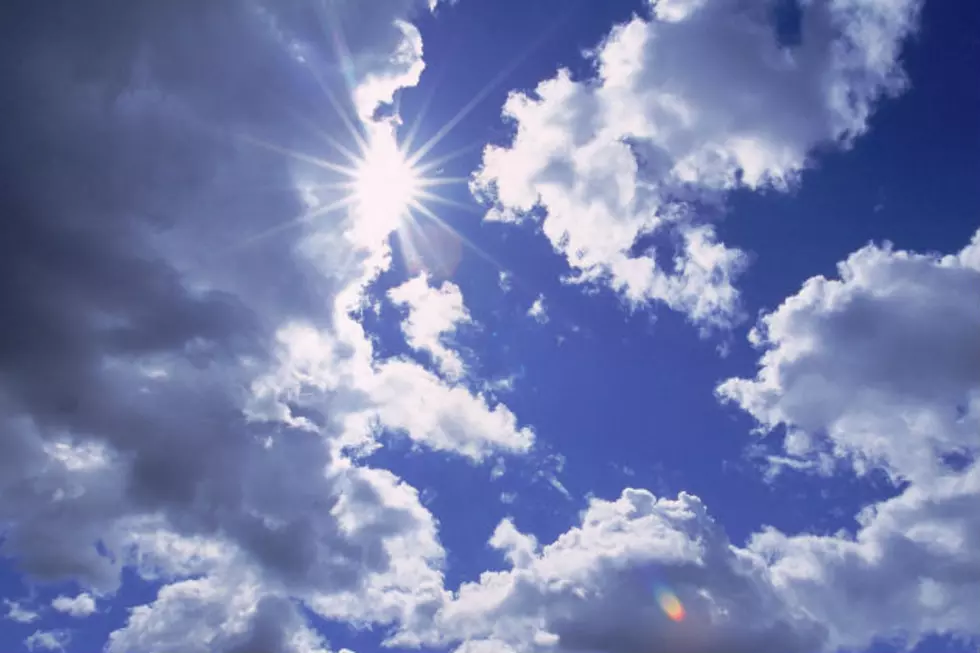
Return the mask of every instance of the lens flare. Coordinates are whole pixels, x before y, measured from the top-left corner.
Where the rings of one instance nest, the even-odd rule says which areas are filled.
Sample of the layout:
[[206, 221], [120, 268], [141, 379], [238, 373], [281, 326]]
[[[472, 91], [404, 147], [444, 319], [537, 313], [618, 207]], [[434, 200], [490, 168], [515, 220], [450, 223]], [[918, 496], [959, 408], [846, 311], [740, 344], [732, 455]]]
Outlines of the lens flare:
[[[349, 104], [338, 98], [313, 65], [308, 64], [309, 70], [350, 137], [328, 133], [316, 121], [298, 111], [289, 111], [292, 118], [333, 151], [327, 156], [298, 151], [243, 132], [234, 134], [243, 142], [292, 159], [301, 164], [297, 176], [304, 206], [303, 213], [284, 219], [262, 231], [244, 236], [228, 246], [229, 252], [264, 241], [296, 226], [316, 231], [318, 223], [345, 219], [345, 234], [355, 246], [372, 248], [390, 238], [398, 243], [410, 272], [427, 271], [451, 277], [460, 261], [463, 246], [500, 269], [500, 264], [443, 218], [433, 205], [443, 205], [463, 210], [481, 212], [474, 204], [455, 200], [440, 193], [440, 188], [451, 185], [467, 185], [469, 177], [442, 176], [444, 166], [471, 148], [462, 148], [452, 153], [433, 158], [427, 156], [478, 103], [491, 89], [483, 90], [421, 146], [412, 148], [412, 141], [421, 123], [421, 112], [407, 138], [399, 138], [398, 127], [401, 123], [398, 116], [367, 118], [356, 111], [351, 115], [349, 103], [356, 105], [356, 90], [348, 79]], [[338, 61], [349, 61], [342, 34], [334, 32]]]
[[674, 593], [664, 586], [658, 586], [655, 591], [656, 598], [661, 608], [670, 620], [677, 622], [683, 621], [685, 617], [685, 610], [680, 600]]
[[351, 190], [357, 203], [369, 219], [388, 222], [402, 218], [418, 199], [422, 184], [419, 174], [414, 168], [399, 148], [392, 134], [380, 130], [369, 141], [369, 146], [357, 165]]

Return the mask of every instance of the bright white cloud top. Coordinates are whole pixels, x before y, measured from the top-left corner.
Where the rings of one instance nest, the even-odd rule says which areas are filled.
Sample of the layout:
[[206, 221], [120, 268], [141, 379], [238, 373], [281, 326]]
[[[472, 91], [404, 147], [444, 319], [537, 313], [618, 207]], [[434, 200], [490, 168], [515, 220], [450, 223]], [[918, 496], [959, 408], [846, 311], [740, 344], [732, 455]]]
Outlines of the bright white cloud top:
[[749, 411], [766, 430], [786, 426], [785, 452], [813, 462], [826, 455], [845, 457], [861, 472], [880, 467], [897, 479], [927, 484], [944, 473], [943, 456], [980, 454], [980, 318], [980, 233], [958, 254], [937, 256], [868, 245], [839, 264], [839, 279], [813, 278], [773, 313], [764, 316], [749, 338], [764, 351], [756, 379], [729, 379], [718, 388], [719, 395]]
[[[561, 350], [598, 351], [587, 366], [546, 370], [566, 309], [558, 294], [583, 283], [600, 298], [575, 294], [586, 314], [612, 295], [636, 315], [658, 301], [681, 313], [703, 337], [729, 337], [746, 312], [739, 283], [751, 256], [720, 236], [719, 220], [733, 192], [794, 191], [821, 152], [847, 153], [873, 126], [875, 109], [910, 86], [900, 59], [921, 11], [919, 0], [814, 0], [802, 3], [799, 38], [780, 34], [766, 0], [662, 0], [640, 3], [587, 53], [584, 74], [564, 68], [508, 94], [502, 112], [512, 131], [495, 145], [482, 130], [472, 177], [442, 177], [453, 156], [433, 152], [491, 91], [489, 84], [426, 141], [401, 113], [403, 97], [424, 78], [423, 29], [460, 5], [419, 1], [190, 4], [134, 0], [111, 14], [58, 5], [65, 21], [31, 8], [0, 11], [0, 42], [17, 66], [0, 76], [14, 101], [0, 132], [0, 167], [10, 179], [0, 204], [11, 225], [0, 247], [0, 562], [11, 570], [2, 623], [23, 650], [116, 653], [350, 653], [344, 639], [366, 638], [358, 653], [390, 647], [471, 653], [810, 653], [871, 648], [887, 637], [910, 647], [936, 634], [980, 639], [974, 608], [980, 602], [980, 232], [948, 254], [869, 243], [761, 313], [751, 335], [750, 371], [721, 373], [699, 390], [714, 408], [754, 420], [764, 453], [812, 479], [884, 477], [887, 488], [856, 510], [851, 531], [792, 531], [761, 523], [733, 527], [692, 490], [653, 494], [654, 473], [629, 469], [630, 486], [565, 466], [564, 450], [597, 436], [586, 454], [596, 469], [614, 469], [618, 461], [598, 459], [616, 437], [633, 437], [640, 458], [646, 433], [617, 412], [563, 431], [562, 413], [594, 394], [625, 395], [637, 372], [600, 366], [623, 358], [609, 338], [628, 313], [588, 314], [600, 335]], [[466, 222], [445, 219], [438, 209], [473, 208], [440, 192], [462, 178], [486, 205], [487, 232], [533, 227], [562, 262], [510, 272], [484, 251], [477, 273], [426, 261], [427, 232], [477, 251]], [[453, 512], [439, 512], [427, 474], [446, 483]], [[521, 240], [516, 257], [537, 251]]]
[[450, 379], [458, 379], [465, 373], [465, 366], [458, 352], [451, 349], [444, 341], [454, 333], [459, 325], [472, 321], [457, 285], [447, 281], [437, 288], [430, 287], [428, 278], [422, 274], [388, 291], [388, 297], [396, 306], [408, 308], [408, 313], [402, 325], [407, 343], [414, 349], [427, 352], [433, 359], [444, 376]]
[[92, 615], [96, 610], [96, 600], [89, 594], [84, 592], [74, 597], [62, 596], [57, 597], [51, 602], [52, 607], [56, 610], [77, 618], [83, 618]]
[[[711, 2], [683, 1], [650, 3], [644, 15], [614, 28], [591, 55], [596, 77], [578, 80], [564, 69], [529, 93], [512, 93], [503, 113], [517, 128], [510, 146], [489, 146], [473, 186], [494, 204], [486, 219], [514, 222], [539, 205], [547, 211], [541, 226], [554, 247], [566, 257], [578, 281], [609, 284], [633, 305], [659, 299], [703, 326], [725, 326], [738, 316], [738, 292], [733, 283], [745, 264], [743, 253], [718, 242], [715, 230], [698, 206], [721, 201], [720, 193], [736, 188], [787, 188], [794, 184], [815, 146], [847, 143], [866, 130], [868, 118], [878, 98], [901, 91], [906, 83], [898, 61], [901, 43], [913, 27], [919, 2], [812, 2], [804, 13], [799, 46], [781, 44], [773, 27], [769, 4], [720, 0]], [[653, 235], [669, 235], [675, 242], [675, 252], [655, 252], [649, 243]]]

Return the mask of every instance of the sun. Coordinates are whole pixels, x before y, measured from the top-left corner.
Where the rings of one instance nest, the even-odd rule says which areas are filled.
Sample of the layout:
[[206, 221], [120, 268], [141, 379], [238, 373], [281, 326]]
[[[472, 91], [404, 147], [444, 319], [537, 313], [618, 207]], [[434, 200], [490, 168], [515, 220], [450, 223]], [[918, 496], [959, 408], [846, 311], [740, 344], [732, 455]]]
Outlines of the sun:
[[289, 149], [255, 137], [240, 135], [246, 142], [319, 169], [324, 175], [314, 172], [301, 187], [304, 212], [271, 228], [242, 240], [239, 245], [254, 243], [296, 225], [308, 225], [315, 230], [316, 225], [339, 214], [346, 216], [345, 232], [355, 246], [370, 245], [393, 238], [398, 244], [406, 266], [410, 269], [454, 269], [458, 262], [463, 244], [484, 257], [488, 256], [465, 238], [434, 209], [435, 204], [471, 210], [471, 206], [441, 194], [438, 189], [454, 184], [466, 184], [470, 178], [442, 176], [443, 165], [471, 148], [465, 148], [437, 157], [427, 156], [449, 130], [445, 127], [421, 146], [411, 147], [418, 123], [400, 140], [396, 121], [374, 121], [356, 125], [352, 120], [343, 120], [355, 145], [350, 147], [311, 123], [307, 123], [314, 135], [323, 140], [334, 150], [333, 156], [323, 157]]
[[395, 139], [384, 130], [372, 135], [354, 168], [351, 189], [352, 200], [365, 218], [385, 223], [396, 222], [407, 216], [420, 199], [424, 185], [419, 171], [415, 169], [411, 161], [399, 147]]

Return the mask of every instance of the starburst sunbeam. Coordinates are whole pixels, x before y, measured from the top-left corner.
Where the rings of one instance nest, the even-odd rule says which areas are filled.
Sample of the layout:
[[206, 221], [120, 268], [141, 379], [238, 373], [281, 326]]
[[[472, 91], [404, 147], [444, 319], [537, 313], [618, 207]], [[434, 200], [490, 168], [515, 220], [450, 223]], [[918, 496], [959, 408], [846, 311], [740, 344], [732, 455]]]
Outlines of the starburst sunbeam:
[[400, 220], [419, 196], [421, 188], [421, 181], [417, 172], [397, 145], [392, 134], [383, 129], [381, 133], [372, 136], [367, 149], [355, 167], [355, 173], [351, 188], [351, 192], [359, 208], [368, 220]]
[[304, 224], [308, 224], [319, 218], [346, 208], [350, 206], [353, 200], [350, 196], [345, 196], [331, 203], [316, 207], [296, 217], [286, 220], [260, 232], [239, 240], [226, 248], [224, 252], [231, 252], [267, 239], [290, 228]]
[[332, 162], [331, 161], [283, 147], [256, 137], [245, 134], [240, 134], [239, 138], [245, 142], [294, 159], [298, 161], [311, 164], [349, 177], [353, 177], [355, 173], [353, 168]]
[[499, 85], [503, 82], [540, 47], [555, 33], [566, 18], [555, 21], [526, 46], [505, 66], [481, 88], [474, 95], [470, 100], [459, 109], [456, 114], [443, 124], [437, 132], [413, 152], [411, 162], [413, 167], [435, 147]]

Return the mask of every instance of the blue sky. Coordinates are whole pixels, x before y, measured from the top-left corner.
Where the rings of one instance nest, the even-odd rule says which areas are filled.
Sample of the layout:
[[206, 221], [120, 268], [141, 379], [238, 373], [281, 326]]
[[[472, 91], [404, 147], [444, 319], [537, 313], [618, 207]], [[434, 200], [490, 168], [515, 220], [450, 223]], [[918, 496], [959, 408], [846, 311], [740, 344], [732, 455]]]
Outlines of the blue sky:
[[980, 5], [946, 0], [362, 1], [112, 3], [6, 3], [0, 12], [6, 115], [0, 130], [4, 232], [0, 249], [0, 650], [88, 653], [429, 651], [526, 653], [967, 651], [978, 647], [980, 598], [980, 92]]

